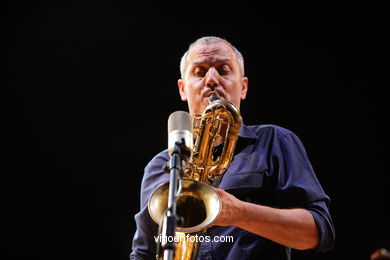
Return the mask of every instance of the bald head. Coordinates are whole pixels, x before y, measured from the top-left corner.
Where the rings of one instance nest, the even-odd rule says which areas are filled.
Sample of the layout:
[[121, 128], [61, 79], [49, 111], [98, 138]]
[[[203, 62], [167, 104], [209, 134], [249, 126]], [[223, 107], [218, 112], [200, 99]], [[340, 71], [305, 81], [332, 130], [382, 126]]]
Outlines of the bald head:
[[232, 49], [236, 57], [237, 62], [240, 69], [241, 77], [244, 77], [245, 73], [244, 72], [244, 59], [242, 55], [231, 43], [224, 39], [219, 37], [211, 36], [207, 36], [201, 38], [190, 44], [188, 49], [182, 57], [180, 63], [180, 69], [181, 77], [183, 80], [185, 76], [185, 72], [187, 65], [187, 59], [190, 52], [194, 47], [201, 44], [206, 45], [210, 45], [214, 43], [221, 42], [225, 43], [228, 46]]

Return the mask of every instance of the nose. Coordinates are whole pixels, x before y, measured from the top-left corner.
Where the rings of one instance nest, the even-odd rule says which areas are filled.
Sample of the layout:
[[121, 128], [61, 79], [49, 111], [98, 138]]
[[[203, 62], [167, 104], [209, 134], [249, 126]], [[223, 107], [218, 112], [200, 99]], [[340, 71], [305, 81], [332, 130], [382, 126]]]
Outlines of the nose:
[[212, 89], [216, 88], [219, 84], [219, 74], [217, 70], [214, 67], [210, 67], [206, 75], [206, 79], [205, 84], [206, 86]]

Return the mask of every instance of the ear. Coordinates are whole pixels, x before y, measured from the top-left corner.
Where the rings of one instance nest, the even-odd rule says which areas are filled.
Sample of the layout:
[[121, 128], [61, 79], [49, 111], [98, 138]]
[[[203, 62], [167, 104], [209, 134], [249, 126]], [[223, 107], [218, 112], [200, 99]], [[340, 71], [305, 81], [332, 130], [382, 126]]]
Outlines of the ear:
[[248, 78], [246, 77], [242, 77], [242, 85], [241, 94], [240, 96], [241, 100], [244, 100], [246, 97], [248, 89]]
[[181, 98], [182, 101], [187, 101], [187, 96], [185, 90], [185, 85], [183, 80], [181, 79], [178, 80], [178, 85], [179, 91]]

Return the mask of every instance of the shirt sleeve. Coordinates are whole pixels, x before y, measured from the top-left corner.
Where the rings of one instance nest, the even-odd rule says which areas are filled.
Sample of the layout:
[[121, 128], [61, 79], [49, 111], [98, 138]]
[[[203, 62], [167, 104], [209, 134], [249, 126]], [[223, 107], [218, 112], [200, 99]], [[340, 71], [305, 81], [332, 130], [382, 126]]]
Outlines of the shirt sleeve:
[[277, 171], [276, 190], [277, 188], [276, 197], [279, 205], [285, 208], [291, 208], [295, 207], [304, 208], [312, 214], [320, 233], [320, 242], [316, 250], [320, 252], [328, 251], [333, 248], [335, 239], [335, 229], [329, 212], [330, 198], [326, 195], [319, 182], [316, 176], [303, 145], [297, 136], [292, 133], [278, 137], [278, 149], [274, 149], [273, 160], [273, 171]]
[[145, 168], [144, 175], [142, 180], [140, 196], [140, 211], [135, 215], [136, 231], [133, 238], [132, 247], [132, 251], [130, 255], [130, 259], [151, 259], [155, 260], [156, 242], [154, 238], [157, 236], [158, 226], [149, 215], [148, 208], [148, 202], [149, 198], [155, 189], [169, 180], [169, 175], [163, 172], [163, 168], [168, 160], [168, 155], [163, 152], [158, 155], [154, 158], [151, 161]]

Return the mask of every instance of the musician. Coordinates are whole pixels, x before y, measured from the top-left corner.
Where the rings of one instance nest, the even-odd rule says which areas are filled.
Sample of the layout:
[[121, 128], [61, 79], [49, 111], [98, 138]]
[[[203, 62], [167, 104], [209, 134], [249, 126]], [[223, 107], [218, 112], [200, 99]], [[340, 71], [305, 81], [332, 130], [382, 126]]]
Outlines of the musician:
[[[222, 177], [214, 183], [222, 201], [222, 209], [212, 227], [205, 234], [211, 237], [233, 236], [233, 242], [216, 242], [212, 240], [201, 244], [197, 259], [290, 259], [291, 248], [302, 250], [327, 251], [333, 247], [335, 238], [335, 230], [329, 211], [330, 200], [323, 190], [314, 172], [303, 145], [297, 136], [287, 129], [274, 125], [258, 125], [248, 126], [243, 123], [237, 143], [234, 157], [229, 167]], [[201, 114], [207, 105], [209, 97], [214, 94], [240, 108], [240, 102], [246, 98], [248, 87], [248, 79], [244, 73], [244, 60], [241, 54], [230, 42], [218, 37], [203, 37], [194, 42], [182, 58], [180, 66], [181, 77], [178, 81], [179, 92], [182, 100], [187, 102], [190, 114]], [[155, 259], [156, 242], [154, 238], [157, 234], [158, 226], [151, 218], [148, 212], [147, 203], [152, 192], [161, 184], [169, 181], [169, 175], [163, 172], [163, 166], [170, 159], [166, 150], [155, 156], [146, 167], [141, 188], [141, 210], [135, 217], [137, 229], [133, 239], [131, 259]]]

